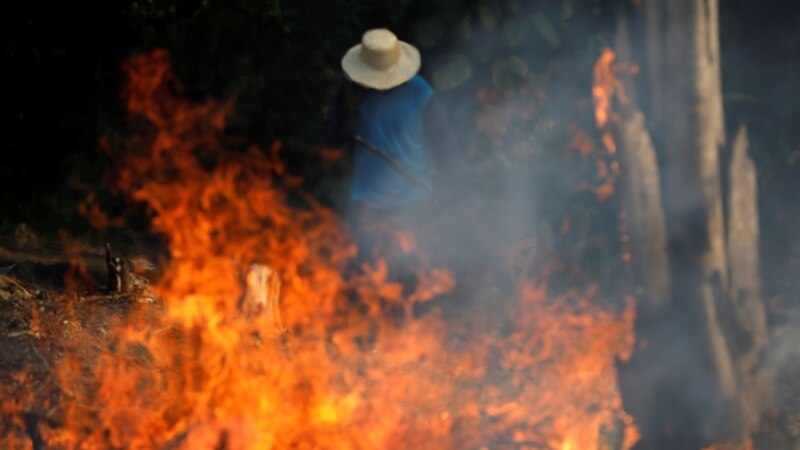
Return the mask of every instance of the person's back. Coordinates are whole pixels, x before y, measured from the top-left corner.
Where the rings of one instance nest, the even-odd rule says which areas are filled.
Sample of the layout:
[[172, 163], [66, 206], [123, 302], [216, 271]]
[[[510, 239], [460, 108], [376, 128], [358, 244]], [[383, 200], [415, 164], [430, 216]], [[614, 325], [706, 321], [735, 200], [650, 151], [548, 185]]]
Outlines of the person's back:
[[349, 220], [362, 256], [371, 257], [376, 252], [385, 255], [392, 252], [384, 247], [392, 245], [398, 230], [419, 239], [432, 236], [431, 232], [424, 233], [420, 230], [431, 222], [432, 164], [433, 157], [454, 152], [456, 145], [442, 106], [427, 81], [417, 74], [421, 63], [419, 52], [411, 45], [401, 41], [387, 29], [369, 30], [363, 36], [362, 43], [351, 48], [342, 59], [345, 80], [328, 114], [327, 145], [335, 147], [351, 145], [354, 152], [354, 176], [350, 185]]
[[371, 207], [387, 210], [405, 206], [425, 198], [431, 187], [430, 152], [423, 133], [423, 113], [433, 93], [432, 87], [417, 74], [404, 84], [386, 91], [369, 90], [357, 108], [358, 117], [354, 124], [354, 132], [358, 138], [355, 142], [355, 176], [350, 189], [351, 199], [356, 202], [363, 202]]

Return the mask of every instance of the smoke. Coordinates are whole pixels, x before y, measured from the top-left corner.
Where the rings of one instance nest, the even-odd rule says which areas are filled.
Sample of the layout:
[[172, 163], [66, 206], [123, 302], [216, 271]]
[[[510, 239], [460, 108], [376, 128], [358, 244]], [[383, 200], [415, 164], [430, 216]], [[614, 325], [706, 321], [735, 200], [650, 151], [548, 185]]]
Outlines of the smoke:
[[[603, 40], [587, 42], [588, 32], [601, 30], [604, 24], [589, 11], [579, 13], [530, 5], [501, 13], [479, 9], [461, 19], [460, 32], [450, 38], [439, 36], [437, 51], [423, 51], [423, 76], [432, 83], [439, 100], [444, 104], [457, 145], [446, 148], [431, 147], [435, 165], [434, 190], [426, 207], [404, 209], [400, 221], [415, 229], [418, 263], [451, 269], [456, 277], [455, 291], [416, 308], [419, 316], [439, 308], [454, 328], [486, 317], [487, 325], [474, 331], [478, 340], [511, 339], [521, 313], [512, 305], [520, 287], [536, 280], [548, 284], [553, 300], [570, 291], [599, 285], [599, 295], [588, 295], [593, 308], [619, 315], [626, 308], [625, 267], [619, 237], [618, 198], [613, 195], [616, 179], [612, 169], [614, 157], [604, 148], [595, 129], [592, 101], [592, 68], [603, 47]], [[509, 368], [487, 363], [486, 388], [513, 391], [515, 387], [501, 383]], [[583, 352], [584, 340], [569, 341], [570, 335], [565, 333], [560, 344]], [[389, 256], [390, 265], [406, 264], [410, 258]], [[497, 345], [499, 354], [513, 350]], [[536, 328], [518, 331], [535, 335]], [[361, 242], [371, 237], [355, 235]], [[394, 277], [408, 280], [402, 272]], [[614, 419], [605, 425], [614, 429]]]
[[[625, 422], [626, 416], [618, 410], [615, 373], [606, 371], [593, 380], [610, 385], [613, 391], [594, 392], [579, 381], [599, 366], [581, 361], [595, 352], [605, 359], [627, 360], [630, 352], [625, 340], [630, 295], [649, 296], [632, 287], [630, 261], [620, 213], [619, 162], [595, 126], [592, 96], [592, 65], [611, 40], [614, 19], [609, 8], [572, 4], [525, 5], [510, 1], [503, 5], [483, 3], [455, 18], [456, 26], [444, 32], [445, 20], [423, 19], [412, 37], [402, 36], [423, 48], [423, 75], [432, 83], [449, 116], [448, 132], [455, 136], [458, 144], [431, 149], [435, 162], [434, 191], [425, 205], [396, 213], [395, 224], [415, 230], [414, 243], [404, 234], [372, 234], [361, 227], [350, 228], [356, 240], [388, 261], [389, 277], [405, 285], [424, 284], [425, 272], [447, 267], [456, 277], [455, 289], [447, 295], [414, 303], [416, 318], [432, 318], [439, 309], [465, 354], [485, 352], [483, 378], [474, 384], [496, 396], [482, 404], [486, 416], [500, 417], [515, 410], [515, 403], [495, 404], [514, 395], [529, 402], [529, 406], [553, 407], [552, 402], [536, 400], [556, 392], [565, 405], [548, 412], [582, 424], [598, 424], [580, 415], [584, 400], [574, 392], [598, 395], [604, 425], [611, 428]], [[711, 438], [726, 420], [728, 405], [717, 403], [718, 380], [700, 330], [705, 329], [699, 306], [681, 302], [654, 315], [640, 314], [636, 329], [640, 347], [654, 350], [635, 355], [619, 376], [626, 411], [636, 416], [645, 435], [659, 435], [658, 424], [670, 424], [682, 449]], [[694, 234], [706, 221], [702, 213], [693, 216], [701, 202], [700, 193], [688, 191], [670, 202], [669, 216], [692, 217], [670, 235], [679, 246], [706, 245]], [[792, 373], [792, 331], [781, 331], [772, 337], [777, 352], [768, 354], [767, 363], [782, 380]], [[697, 274], [675, 263], [673, 274], [677, 299]], [[719, 320], [726, 335], [736, 334], [730, 316]], [[401, 348], [405, 336], [387, 342], [391, 348]], [[668, 176], [685, 168], [662, 166], [663, 173]], [[523, 358], [532, 355], [549, 357], [531, 364]], [[416, 336], [430, 338], [417, 321]], [[584, 325], [562, 330], [560, 322]], [[462, 392], [466, 398], [476, 393], [474, 386]], [[580, 378], [569, 385], [565, 380], [573, 376]], [[486, 420], [471, 424], [488, 427]], [[368, 256], [357, 263], [373, 263]], [[430, 374], [421, 368], [417, 376]], [[564, 360], [569, 371], [557, 363]]]
[[[425, 225], [418, 236], [436, 264], [455, 269], [466, 291], [452, 297], [455, 305], [443, 304], [457, 314], [482, 297], [476, 290], [498, 290], [513, 286], [513, 271], [508, 267], [520, 242], [535, 242], [536, 264], [558, 257], [573, 270], [586, 272], [583, 282], [611, 277], [613, 271], [623, 270], [617, 230], [616, 198], [600, 202], [595, 191], [613, 179], [604, 173], [613, 159], [602, 148], [594, 131], [591, 97], [592, 67], [603, 45], [602, 40], [589, 41], [590, 32], [601, 32], [604, 21], [587, 12], [547, 5], [483, 6], [465, 12], [445, 34], [432, 19], [422, 20], [415, 33], [399, 37], [421, 46], [423, 58], [422, 75], [432, 84], [448, 115], [449, 131], [458, 143], [447, 147], [433, 147], [435, 190], [425, 213], [404, 220]], [[578, 133], [587, 138], [592, 154], [582, 154], [574, 141]], [[598, 270], [599, 260], [609, 262]], [[622, 299], [621, 292], [611, 296]], [[569, 284], [564, 279], [555, 284]]]
[[[609, 167], [614, 158], [604, 154], [591, 117], [591, 67], [601, 48], [609, 43], [614, 18], [574, 14], [529, 5], [504, 15], [483, 8], [462, 20], [459, 33], [450, 39], [425, 21], [423, 36], [441, 44], [433, 52], [423, 52], [423, 73], [432, 83], [449, 111], [452, 129], [460, 142], [458, 149], [444, 149], [449, 157], [437, 169], [437, 184], [446, 194], [426, 213], [410, 220], [417, 223], [436, 222], [419, 239], [438, 265], [455, 269], [458, 291], [436, 304], [455, 317], [490, 311], [502, 292], [511, 288], [518, 273], [519, 242], [528, 242], [527, 275], [555, 260], [571, 269], [550, 277], [554, 287], [598, 282], [613, 309], [631, 292], [629, 267], [620, 260], [626, 246], [619, 242], [619, 196], [600, 201], [597, 193], [606, 180], [601, 176], [603, 162]], [[644, 345], [657, 345], [658, 359], [634, 360], [621, 375], [627, 409], [653, 423], [666, 422], [678, 427], [678, 441], [691, 445], [717, 437], [731, 412], [731, 404], [719, 401], [720, 384], [713, 351], [704, 348], [709, 337], [701, 331], [709, 326], [698, 318], [705, 314], [700, 305], [680, 301], [656, 317], [643, 317], [636, 326]], [[706, 221], [701, 191], [686, 191], [669, 201], [667, 212], [673, 252], [672, 272], [676, 299], [693, 298], [689, 288], [699, 275], [681, 259], [680, 249], [710, 244], [699, 239]], [[774, 388], [785, 401], [777, 406], [789, 411], [797, 388], [792, 383], [797, 353], [791, 344], [797, 341], [796, 319], [772, 331], [764, 365], [775, 375]], [[719, 302], [716, 322], [736, 353], [749, 344], [736, 341], [741, 333], [728, 305]], [[664, 164], [664, 136], [655, 134], [662, 176], [677, 184], [686, 168]], [[728, 59], [740, 50], [722, 44], [725, 81], [730, 80]], [[784, 284], [785, 278], [765, 269], [765, 292], [774, 292], [776, 277]], [[774, 202], [761, 194], [762, 213], [766, 218], [774, 214]], [[773, 262], [774, 254], [765, 254], [766, 268], [778, 263], [777, 273], [786, 273], [786, 261]], [[586, 44], [587, 27], [608, 38]], [[732, 112], [725, 111], [731, 122], [742, 114], [735, 104]], [[647, 112], [649, 93], [638, 93]], [[767, 233], [763, 248], [769, 249], [774, 236]], [[761, 404], [745, 414], [761, 416]], [[707, 284], [721, 288], [722, 279], [707, 280]], [[578, 135], [588, 139], [588, 145], [576, 143]], [[661, 412], [649, 418], [656, 402]]]

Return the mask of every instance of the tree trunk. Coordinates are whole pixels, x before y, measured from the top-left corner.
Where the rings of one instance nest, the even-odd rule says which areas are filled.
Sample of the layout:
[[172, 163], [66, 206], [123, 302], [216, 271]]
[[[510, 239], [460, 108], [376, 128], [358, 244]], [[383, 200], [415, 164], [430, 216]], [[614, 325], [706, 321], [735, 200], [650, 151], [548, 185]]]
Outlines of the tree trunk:
[[649, 346], [639, 362], [640, 375], [650, 381], [645, 387], [653, 390], [653, 403], [641, 413], [643, 438], [639, 448], [646, 449], [702, 448], [715, 442], [739, 440], [743, 431], [739, 397], [739, 375], [733, 355], [731, 338], [735, 333], [737, 322], [729, 294], [729, 274], [723, 197], [719, 158], [725, 135], [721, 93], [718, 29], [718, 6], [716, 0], [673, 0], [666, 2], [650, 1], [644, 2], [646, 43], [655, 132], [663, 151], [663, 175], [671, 264], [672, 302], [647, 319], [647, 327], [639, 334]]
[[[765, 310], [760, 294], [757, 188], [755, 168], [747, 153], [747, 132], [741, 127], [721, 172], [720, 157], [725, 138], [721, 88], [717, 0], [650, 0], [643, 3], [645, 44], [650, 95], [649, 135], [635, 102], [620, 102], [617, 134], [623, 171], [623, 202], [632, 232], [631, 250], [641, 254], [633, 264], [635, 278], [651, 295], [637, 307], [637, 347], [630, 362], [620, 368], [620, 386], [626, 409], [633, 415], [643, 435], [637, 449], [697, 449], [721, 442], [741, 443], [756, 428], [762, 412], [770, 405], [769, 378], [757, 368], [768, 338]], [[659, 149], [666, 216], [669, 268], [662, 268], [661, 244], [643, 247], [641, 236], [659, 235], [658, 169], [652, 143]], [[620, 59], [626, 60], [630, 52], [625, 23], [620, 21], [616, 46]], [[622, 85], [633, 90], [631, 81], [622, 77]]]
[[[614, 135], [618, 144], [621, 169], [621, 191], [624, 219], [628, 230], [634, 280], [637, 285], [635, 291], [639, 299], [638, 308], [639, 314], [662, 307], [669, 302], [671, 293], [668, 248], [664, 212], [662, 207], [660, 177], [656, 153], [648, 130], [645, 125], [644, 117], [635, 100], [635, 90], [630, 71], [622, 70], [618, 74], [620, 84], [616, 107], [618, 118], [614, 123]], [[615, 44], [616, 59], [622, 67], [632, 67], [632, 61], [627, 23], [624, 17], [619, 18]]]
[[666, 15], [666, 2], [655, 0], [643, 1], [642, 9], [644, 26], [645, 45], [647, 57], [646, 64], [648, 79], [650, 88], [650, 108], [648, 108], [648, 118], [655, 132], [660, 131], [663, 120], [663, 112], [662, 114], [664, 90], [660, 88], [663, 84], [664, 70], [666, 43], [664, 37], [664, 23]]
[[636, 101], [635, 89], [631, 74], [625, 68], [632, 67], [632, 60], [629, 33], [625, 16], [619, 16], [615, 41], [615, 49], [618, 65], [624, 69], [616, 71], [619, 79], [614, 107], [618, 114], [613, 124], [621, 169], [621, 202], [625, 225], [629, 232], [629, 247], [631, 254], [631, 265], [637, 308], [635, 331], [638, 344], [629, 361], [618, 366], [620, 390], [626, 411], [632, 414], [643, 436], [638, 448], [655, 449], [662, 438], [662, 429], [665, 419], [663, 404], [671, 394], [669, 389], [664, 389], [666, 382], [665, 375], [673, 372], [674, 362], [668, 350], [670, 342], [662, 337], [669, 331], [670, 322], [664, 316], [671, 303], [671, 281], [664, 210], [662, 206], [661, 179], [654, 145]]
[[677, 306], [702, 315], [707, 348], [720, 392], [727, 401], [736, 396], [737, 379], [724, 330], [728, 306], [725, 300], [728, 278], [719, 158], [720, 149], [724, 142], [724, 123], [721, 98], [717, 0], [673, 0], [668, 3], [664, 30], [667, 49], [663, 66], [667, 75], [662, 79], [667, 95], [663, 96], [663, 110], [670, 123], [665, 133], [665, 144], [667, 203], [673, 219], [671, 235], [676, 261], [681, 267], [678, 278], [681, 292], [675, 299]]
[[752, 429], [756, 426], [761, 412], [769, 406], [766, 402], [771, 398], [769, 374], [759, 370], [757, 365], [766, 347], [768, 336], [765, 308], [761, 296], [756, 168], [747, 151], [748, 143], [746, 126], [741, 125], [734, 139], [727, 169], [727, 243], [730, 272], [730, 292], [740, 333], [734, 350], [741, 379], [740, 400], [747, 428]]

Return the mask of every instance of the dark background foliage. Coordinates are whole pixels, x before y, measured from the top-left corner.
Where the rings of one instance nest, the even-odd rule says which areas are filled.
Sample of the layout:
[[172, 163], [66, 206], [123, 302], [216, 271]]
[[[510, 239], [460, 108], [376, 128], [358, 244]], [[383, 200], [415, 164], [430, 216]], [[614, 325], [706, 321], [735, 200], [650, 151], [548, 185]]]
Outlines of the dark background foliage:
[[[477, 208], [523, 208], [530, 201], [556, 231], [566, 216], [591, 229], [581, 236], [605, 234], [616, 227], [615, 215], [605, 214], [590, 192], [574, 192], [579, 181], [593, 176], [594, 162], [578, 163], [563, 158], [576, 126], [591, 132], [591, 68], [602, 47], [610, 43], [616, 13], [632, 8], [630, 1], [554, 0], [531, 2], [519, 0], [400, 0], [389, 2], [370, 0], [175, 0], [104, 1], [93, 5], [51, 0], [37, 2], [6, 2], [0, 11], [0, 66], [5, 79], [2, 112], [0, 176], [1, 228], [7, 233], [23, 221], [45, 234], [62, 228], [80, 236], [90, 228], [75, 206], [91, 195], [112, 213], [121, 211], [122, 201], [105, 190], [102, 175], [108, 159], [97, 148], [101, 135], [112, 141], [125, 138], [127, 126], [117, 94], [122, 81], [120, 62], [133, 53], [161, 47], [170, 50], [177, 73], [192, 97], [237, 97], [229, 134], [267, 149], [275, 139], [285, 142], [284, 155], [293, 171], [305, 177], [307, 189], [336, 207], [346, 184], [345, 170], [325, 170], [317, 155], [325, 109], [340, 81], [339, 58], [368, 28], [386, 26], [423, 50], [423, 75], [432, 82], [450, 108], [451, 118], [463, 141]], [[749, 124], [752, 153], [758, 166], [767, 299], [796, 289], [793, 273], [800, 264], [800, 245], [795, 231], [800, 223], [800, 209], [795, 194], [800, 183], [800, 136], [795, 129], [799, 119], [800, 35], [796, 30], [800, 6], [790, 1], [727, 0], [721, 2], [724, 96], [730, 134], [741, 121]], [[598, 240], [580, 251], [596, 267], [620, 250], [613, 240]], [[539, 225], [525, 216], [519, 225], [496, 221], [497, 230], [525, 235], [525, 229]], [[505, 198], [515, 185], [537, 187], [528, 199]], [[578, 239], [566, 240], [566, 254]]]

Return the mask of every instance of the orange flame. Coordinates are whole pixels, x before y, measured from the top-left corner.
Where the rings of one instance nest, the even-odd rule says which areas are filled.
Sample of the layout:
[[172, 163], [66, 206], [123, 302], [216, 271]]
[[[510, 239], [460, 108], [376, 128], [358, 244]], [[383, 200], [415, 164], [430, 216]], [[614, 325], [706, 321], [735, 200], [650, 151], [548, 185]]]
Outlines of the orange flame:
[[[618, 424], [626, 450], [637, 440], [636, 429], [623, 409], [616, 387], [615, 360], [628, 358], [633, 344], [633, 302], [617, 315], [596, 305], [597, 289], [550, 295], [543, 279], [523, 279], [513, 299], [495, 298], [497, 316], [452, 320], [436, 309], [415, 318], [411, 306], [451, 291], [456, 281], [445, 269], [421, 268], [418, 284], [409, 292], [387, 277], [387, 262], [365, 265], [355, 274], [344, 269], [356, 252], [334, 214], [307, 197], [303, 206], [290, 206], [284, 186], [292, 181], [278, 157], [279, 145], [266, 154], [255, 147], [241, 152], [226, 148], [221, 137], [232, 102], [190, 102], [178, 97], [166, 51], [132, 57], [125, 65], [129, 80], [122, 95], [132, 116], [146, 119], [153, 129], [134, 137], [119, 161], [118, 186], [153, 211], [153, 227], [166, 237], [171, 259], [153, 292], [164, 301], [163, 308], [143, 307], [112, 328], [108, 343], [96, 358], [66, 357], [57, 372], [65, 391], [63, 421], [59, 426], [42, 432], [52, 448], [400, 449], [501, 448], [595, 449], [603, 439], [601, 430]], [[275, 334], [275, 314], [243, 314], [241, 310], [249, 266], [261, 264], [280, 277], [278, 314], [284, 331]]]
[[594, 76], [594, 85], [592, 91], [595, 108], [595, 120], [598, 128], [602, 128], [606, 126], [611, 118], [613, 113], [612, 106], [612, 96], [619, 86], [619, 81], [614, 73], [613, 65], [615, 60], [615, 55], [613, 51], [607, 48], [602, 51], [600, 56], [595, 64], [593, 72]]
[[[600, 139], [608, 157], [614, 158], [617, 152], [617, 146], [612, 133], [610, 125], [619, 120], [613, 109], [613, 98], [617, 98], [624, 103], [628, 102], [620, 81], [616, 75], [615, 61], [616, 57], [613, 51], [606, 48], [602, 52], [595, 64], [593, 71], [594, 82], [592, 90], [592, 94], [595, 110], [594, 108], [595, 123], [601, 134]], [[595, 190], [598, 201], [604, 201], [611, 197], [615, 192], [616, 179], [618, 174], [616, 170], [609, 173], [606, 162], [598, 158], [598, 167], [602, 167], [598, 172], [598, 177], [603, 181]], [[612, 167], [619, 164], [613, 160]]]

